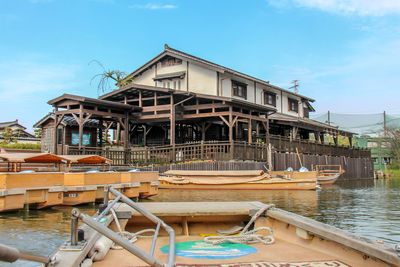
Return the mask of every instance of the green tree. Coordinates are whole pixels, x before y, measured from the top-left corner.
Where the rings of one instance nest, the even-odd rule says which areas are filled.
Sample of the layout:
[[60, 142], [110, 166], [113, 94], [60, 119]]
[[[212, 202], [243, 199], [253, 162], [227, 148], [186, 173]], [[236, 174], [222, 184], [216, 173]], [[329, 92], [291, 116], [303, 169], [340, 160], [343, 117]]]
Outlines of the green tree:
[[400, 130], [398, 129], [387, 129], [386, 131], [386, 135], [390, 144], [391, 148], [391, 153], [394, 159], [396, 160], [397, 166], [400, 166]]
[[14, 130], [9, 127], [5, 127], [2, 133], [2, 135], [3, 139], [2, 144], [6, 144], [15, 143], [17, 142], [16, 135], [14, 131]]
[[42, 128], [36, 128], [35, 130], [34, 128], [34, 133], [35, 137], [40, 138], [42, 137]]

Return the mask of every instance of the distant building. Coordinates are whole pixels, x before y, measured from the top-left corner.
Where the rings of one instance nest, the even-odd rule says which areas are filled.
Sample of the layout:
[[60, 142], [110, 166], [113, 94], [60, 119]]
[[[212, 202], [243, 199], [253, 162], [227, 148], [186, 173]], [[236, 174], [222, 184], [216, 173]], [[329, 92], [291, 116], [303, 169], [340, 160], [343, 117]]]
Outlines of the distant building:
[[356, 139], [355, 138], [355, 142], [359, 148], [367, 148], [371, 150], [371, 157], [373, 161], [374, 165], [374, 170], [385, 170], [385, 164], [388, 166], [392, 164], [392, 150], [390, 141], [388, 138], [378, 137], [373, 137], [363, 136]]
[[[64, 145], [75, 146], [79, 144], [79, 128], [78, 124], [73, 117], [64, 117], [61, 122], [57, 128], [57, 139], [58, 153], [63, 154], [63, 149]], [[42, 129], [41, 144], [41, 148], [42, 152], [55, 153], [54, 148], [54, 113], [49, 113], [36, 123], [35, 123], [33, 127]], [[83, 134], [83, 144], [86, 146], [95, 146], [97, 141], [96, 136], [98, 125], [97, 120], [89, 119], [85, 122], [85, 126]]]
[[17, 118], [16, 120], [7, 122], [0, 122], [0, 142], [2, 142], [3, 138], [2, 134], [6, 127], [8, 127], [12, 129], [14, 133], [14, 137], [17, 141], [19, 143], [35, 143], [40, 142], [40, 138], [35, 137], [34, 135], [26, 131], [26, 127], [20, 124], [19, 123]]

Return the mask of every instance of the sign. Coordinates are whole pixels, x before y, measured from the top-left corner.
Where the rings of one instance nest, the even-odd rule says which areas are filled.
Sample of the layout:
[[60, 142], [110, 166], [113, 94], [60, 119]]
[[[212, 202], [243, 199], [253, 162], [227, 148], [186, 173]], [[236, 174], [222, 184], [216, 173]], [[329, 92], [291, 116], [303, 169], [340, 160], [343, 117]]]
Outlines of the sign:
[[[248, 255], [248, 254], [257, 253], [258, 250], [248, 245], [242, 244], [227, 243], [214, 245], [207, 243], [203, 241], [191, 241], [187, 242], [180, 242], [175, 244], [175, 255], [184, 257], [200, 259], [227, 259], [241, 257]], [[169, 244], [160, 249], [163, 253], [168, 254]]]
[[[89, 133], [84, 133], [82, 137], [82, 144], [83, 146], [87, 146], [90, 145], [90, 140], [91, 134]], [[72, 133], [72, 145], [79, 145], [79, 133]]]

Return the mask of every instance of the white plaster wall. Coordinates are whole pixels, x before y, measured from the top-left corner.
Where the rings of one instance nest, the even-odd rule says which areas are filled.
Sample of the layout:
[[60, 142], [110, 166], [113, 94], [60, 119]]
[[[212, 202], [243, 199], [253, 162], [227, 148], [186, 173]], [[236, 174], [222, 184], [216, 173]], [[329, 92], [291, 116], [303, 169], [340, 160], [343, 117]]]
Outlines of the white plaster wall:
[[217, 72], [213, 70], [206, 69], [206, 68], [199, 65], [193, 63], [189, 63], [189, 72], [188, 76], [189, 82], [189, 91], [197, 93], [208, 94], [213, 95], [217, 95]]
[[[230, 78], [226, 77], [221, 77], [220, 81], [223, 80], [222, 81], [222, 96], [227, 97], [232, 97], [232, 91], [231, 93], [232, 87], [232, 83]], [[221, 82], [220, 83], [221, 86]]]
[[[299, 97], [292, 95], [288, 95], [287, 93], [283, 92], [283, 112], [281, 113], [288, 114], [294, 116], [304, 117], [303, 116], [303, 110], [301, 101], [300, 97]], [[293, 111], [288, 110], [288, 98], [295, 99], [298, 101], [299, 105], [299, 112], [297, 113]]]
[[256, 98], [256, 103], [259, 104], [264, 105], [264, 91], [268, 91], [276, 94], [276, 104], [277, 112], [281, 112], [281, 91], [277, 89], [271, 88], [263, 85], [257, 84], [256, 89], [257, 87]]
[[133, 81], [135, 83], [145, 85], [154, 86], [155, 84], [154, 80], [153, 79], [155, 76], [155, 66], [152, 67], [152, 68], [144, 72], [140, 75], [136, 76]]
[[186, 61], [182, 61], [182, 64], [175, 65], [171, 66], [163, 66], [162, 68], [160, 61], [157, 65], [157, 75], [169, 73], [179, 72], [184, 71], [186, 71], [186, 65], [187, 65]]
[[[175, 65], [171, 66], [165, 66], [163, 67], [159, 61], [157, 64], [157, 75], [165, 74], [170, 73], [179, 72], [183, 72], [181, 71], [187, 72], [187, 66], [187, 61], [182, 60], [182, 64]], [[187, 89], [187, 73], [186, 74], [182, 80], [181, 78], [181, 85], [180, 90], [186, 91]], [[157, 85], [157, 86], [162, 87], [162, 82], [158, 82]]]
[[254, 82], [249, 81], [247, 84], [247, 98], [246, 100], [250, 102], [255, 103], [254, 85]]

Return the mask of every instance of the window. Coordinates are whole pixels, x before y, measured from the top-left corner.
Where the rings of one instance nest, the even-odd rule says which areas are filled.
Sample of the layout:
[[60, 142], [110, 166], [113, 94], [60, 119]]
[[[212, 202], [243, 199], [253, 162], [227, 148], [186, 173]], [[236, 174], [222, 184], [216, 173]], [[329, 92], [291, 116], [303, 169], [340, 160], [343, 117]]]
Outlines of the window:
[[62, 144], [63, 136], [62, 137], [63, 133], [63, 130], [60, 128], [58, 128], [57, 131], [57, 144]]
[[288, 98], [288, 110], [291, 111], [298, 112], [298, 101], [294, 99]]
[[271, 92], [265, 91], [264, 92], [264, 104], [266, 104], [271, 105], [276, 107], [276, 94]]
[[367, 148], [377, 148], [378, 147], [378, 143], [376, 142], [369, 141], [368, 143], [367, 141]]
[[232, 96], [236, 96], [241, 97], [245, 99], [247, 99], [247, 86], [246, 84], [235, 81], [232, 81]]
[[182, 60], [177, 58], [170, 57], [166, 57], [161, 61], [161, 65], [162, 67], [178, 65], [182, 64]]

